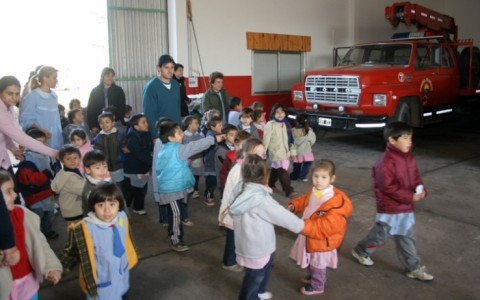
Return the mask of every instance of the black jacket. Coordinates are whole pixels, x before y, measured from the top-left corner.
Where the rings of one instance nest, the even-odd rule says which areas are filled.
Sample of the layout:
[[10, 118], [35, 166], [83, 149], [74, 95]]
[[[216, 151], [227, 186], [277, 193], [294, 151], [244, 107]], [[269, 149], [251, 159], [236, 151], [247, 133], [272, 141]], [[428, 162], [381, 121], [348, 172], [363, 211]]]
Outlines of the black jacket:
[[179, 83], [180, 89], [181, 109], [181, 116], [183, 117], [189, 115], [188, 104], [190, 101], [186, 94], [186, 88], [184, 83], [185, 79], [185, 77], [178, 78], [175, 76], [172, 77]]
[[[103, 83], [101, 83], [91, 91], [88, 103], [87, 110], [87, 116], [89, 128], [91, 129], [94, 127], [100, 128], [98, 122], [98, 117], [102, 112], [105, 105], [104, 88]], [[112, 105], [116, 107], [116, 113], [115, 115], [116, 121], [121, 121], [123, 124], [124, 114], [125, 116], [126, 97], [124, 92], [122, 88], [114, 83], [113, 83], [108, 90], [107, 96], [108, 98], [108, 106]]]
[[152, 165], [153, 158], [152, 154], [153, 150], [153, 143], [149, 132], [140, 132], [136, 130], [132, 126], [129, 130], [127, 134], [127, 147], [130, 152], [125, 153], [124, 162], [124, 173], [131, 174], [145, 174], [151, 169]]

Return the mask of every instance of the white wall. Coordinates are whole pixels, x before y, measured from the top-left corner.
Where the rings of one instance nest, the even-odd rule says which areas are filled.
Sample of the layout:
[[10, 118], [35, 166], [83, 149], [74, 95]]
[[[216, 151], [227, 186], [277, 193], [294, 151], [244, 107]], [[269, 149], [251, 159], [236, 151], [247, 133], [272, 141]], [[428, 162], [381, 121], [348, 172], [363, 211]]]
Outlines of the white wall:
[[[246, 31], [312, 36], [312, 51], [307, 54], [307, 69], [323, 68], [331, 66], [332, 47], [348, 46], [356, 42], [382, 40], [389, 39], [394, 31], [384, 17], [384, 8], [396, 2], [384, 0], [251, 0], [191, 0], [194, 26], [196, 31], [199, 49], [205, 76], [214, 71], [221, 71], [228, 76], [251, 75], [251, 51], [246, 49]], [[459, 28], [459, 38], [474, 38], [480, 46], [480, 26], [477, 26], [478, 12], [480, 12], [480, 0], [418, 0], [413, 2], [454, 17]], [[171, 47], [173, 57], [186, 66], [186, 74], [189, 74], [188, 57], [188, 31], [186, 15], [186, 0], [178, 0], [175, 5], [177, 10], [175, 15], [176, 21], [177, 42], [176, 47]], [[196, 50], [192, 35], [191, 49], [194, 57], [191, 68], [200, 71], [200, 64], [196, 57]], [[402, 25], [395, 31], [415, 31], [415, 27], [407, 28]]]

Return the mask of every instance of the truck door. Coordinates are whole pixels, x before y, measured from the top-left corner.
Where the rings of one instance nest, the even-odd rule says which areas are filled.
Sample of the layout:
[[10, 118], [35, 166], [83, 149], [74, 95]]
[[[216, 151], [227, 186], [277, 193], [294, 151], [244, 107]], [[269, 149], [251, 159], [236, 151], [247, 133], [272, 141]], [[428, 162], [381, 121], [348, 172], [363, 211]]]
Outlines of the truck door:
[[434, 56], [432, 50], [431, 44], [426, 43], [424, 44], [417, 44], [416, 52], [414, 84], [416, 84], [418, 88], [418, 95], [422, 102], [424, 107], [430, 107], [438, 105], [444, 102], [440, 91], [444, 88], [441, 87], [441, 79], [439, 68], [434, 62]]
[[451, 104], [456, 102], [458, 91], [459, 84], [458, 77], [450, 49], [450, 48], [445, 45], [440, 44], [436, 45], [432, 45], [433, 61], [436, 67], [438, 86], [439, 97], [439, 101], [443, 104]]

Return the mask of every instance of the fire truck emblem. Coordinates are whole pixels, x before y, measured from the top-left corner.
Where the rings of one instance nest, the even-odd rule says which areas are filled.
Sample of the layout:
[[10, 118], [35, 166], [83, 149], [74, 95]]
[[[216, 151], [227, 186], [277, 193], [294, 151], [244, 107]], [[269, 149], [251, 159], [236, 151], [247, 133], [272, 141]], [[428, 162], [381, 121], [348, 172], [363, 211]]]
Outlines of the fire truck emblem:
[[428, 98], [431, 91], [433, 91], [433, 86], [432, 82], [429, 78], [425, 78], [422, 82], [420, 86], [420, 91], [423, 95], [423, 98], [426, 99]]
[[405, 74], [403, 72], [399, 72], [398, 75], [398, 79], [400, 82], [404, 82], [406, 78]]

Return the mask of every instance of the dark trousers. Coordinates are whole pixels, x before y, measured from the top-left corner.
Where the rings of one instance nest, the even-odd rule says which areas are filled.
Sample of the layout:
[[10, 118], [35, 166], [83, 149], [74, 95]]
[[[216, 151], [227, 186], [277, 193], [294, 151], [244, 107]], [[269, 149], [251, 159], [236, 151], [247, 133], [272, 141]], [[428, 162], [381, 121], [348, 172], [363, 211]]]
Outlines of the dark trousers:
[[217, 184], [217, 180], [215, 175], [205, 175], [205, 185], [206, 185], [205, 189], [204, 196], [213, 199], [214, 197], [214, 192], [216, 188]]
[[273, 266], [274, 256], [272, 252], [269, 262], [261, 269], [253, 269], [245, 268], [245, 272], [240, 293], [238, 300], [259, 300], [258, 294], [266, 292], [266, 290], [270, 277]]
[[148, 184], [145, 184], [144, 188], [136, 187], [132, 186], [131, 183], [130, 178], [126, 177], [125, 178], [123, 182], [123, 191], [127, 206], [127, 208], [131, 206], [133, 201], [133, 210], [140, 211], [140, 210], [144, 210], [144, 203], [145, 197], [147, 193], [148, 188]]
[[231, 266], [236, 264], [235, 242], [234, 239], [234, 230], [228, 229], [230, 228], [225, 228], [226, 236], [225, 246], [224, 250], [223, 261], [223, 265], [227, 266]]
[[195, 180], [194, 187], [194, 191], [198, 191], [199, 189], [199, 184], [200, 176], [198, 175], [194, 175]]
[[180, 200], [173, 201], [166, 205], [168, 210], [168, 234], [170, 238], [173, 245], [183, 242], [183, 238], [184, 232], [180, 217], [180, 206], [183, 199], [178, 199]]
[[282, 188], [285, 193], [286, 196], [293, 192], [294, 188], [291, 185], [290, 176], [286, 170], [282, 168], [274, 169], [273, 167], [270, 172], [269, 181], [269, 185], [271, 188], [275, 187], [275, 184], [277, 180], [279, 180], [281, 184]]
[[311, 161], [306, 161], [302, 163], [293, 163], [293, 170], [291, 174], [290, 173], [290, 178], [291, 180], [295, 180], [299, 179], [301, 180], [306, 179], [312, 163]]
[[185, 220], [189, 218], [188, 213], [188, 202], [181, 201], [179, 204], [180, 214], [180, 216], [181, 220]]
[[159, 209], [159, 223], [162, 224], [168, 224], [168, 210], [167, 205], [160, 205], [160, 204], [158, 205]]
[[52, 231], [52, 222], [54, 214], [54, 211], [46, 211], [40, 208], [30, 208], [33, 212], [39, 216], [40, 220], [40, 226], [41, 232], [45, 235], [51, 231]]

